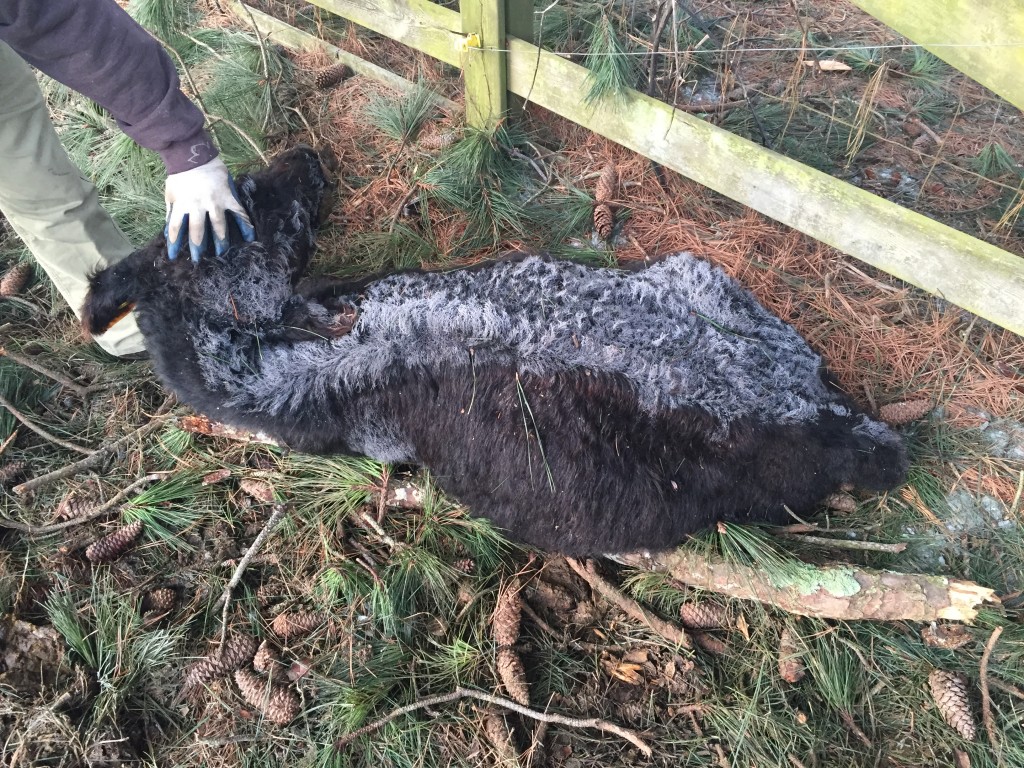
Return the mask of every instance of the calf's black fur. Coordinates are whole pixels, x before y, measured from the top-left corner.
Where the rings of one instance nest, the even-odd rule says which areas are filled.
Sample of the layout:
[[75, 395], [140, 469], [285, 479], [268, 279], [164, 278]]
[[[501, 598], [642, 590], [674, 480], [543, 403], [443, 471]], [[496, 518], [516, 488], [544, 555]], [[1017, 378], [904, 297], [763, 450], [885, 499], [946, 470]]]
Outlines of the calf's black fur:
[[403, 272], [376, 280], [299, 282], [314, 247], [314, 231], [330, 185], [314, 151], [298, 147], [277, 158], [267, 170], [239, 179], [238, 190], [257, 230], [257, 240], [197, 263], [167, 260], [162, 237], [93, 277], [84, 315], [87, 330], [99, 334], [133, 305], [160, 379], [183, 401], [211, 418], [240, 428], [268, 433], [297, 450], [318, 453], [355, 453], [387, 461], [415, 462], [429, 468], [440, 487], [523, 542], [575, 556], [666, 548], [716, 521], [787, 521], [786, 507], [801, 515], [845, 484], [881, 491], [901, 483], [908, 462], [899, 436], [861, 412], [826, 380], [819, 358], [792, 328], [771, 315], [729, 276], [688, 254], [676, 254], [647, 269], [629, 273], [530, 256], [447, 273]]

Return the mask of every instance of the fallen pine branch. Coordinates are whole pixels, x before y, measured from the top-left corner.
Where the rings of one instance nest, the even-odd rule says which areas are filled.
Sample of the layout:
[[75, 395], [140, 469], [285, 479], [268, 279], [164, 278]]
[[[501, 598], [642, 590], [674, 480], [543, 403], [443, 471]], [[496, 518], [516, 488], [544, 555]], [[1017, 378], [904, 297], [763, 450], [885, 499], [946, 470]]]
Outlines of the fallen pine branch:
[[32, 359], [14, 352], [0, 345], [0, 357], [5, 357], [18, 364], [45, 376], [75, 392], [80, 398], [84, 399], [97, 388], [87, 386], [76, 383], [68, 377], [61, 373], [53, 371]]
[[213, 421], [204, 416], [198, 415], [189, 415], [181, 418], [178, 423], [179, 428], [187, 432], [215, 437], [220, 437], [247, 443], [260, 443], [275, 446], [281, 445], [272, 438], [262, 433], [252, 433], [232, 427], [228, 425]]
[[0, 394], [0, 405], [10, 413], [27, 428], [49, 442], [75, 452], [88, 456], [92, 456], [95, 452], [91, 449], [66, 441], [42, 428], [34, 423], [5, 397]]
[[665, 573], [685, 584], [740, 599], [756, 600], [797, 615], [844, 620], [902, 620], [926, 622], [941, 619], [970, 622], [974, 619], [980, 606], [986, 602], [998, 602], [995, 591], [970, 582], [923, 574], [907, 574], [861, 568], [853, 565], [816, 566], [794, 562], [795, 573], [785, 578], [777, 576], [775, 582], [761, 569], [681, 548], [657, 553], [638, 553], [616, 556], [617, 562], [643, 570]]
[[27, 481], [13, 488], [14, 493], [20, 496], [26, 495], [55, 481], [92, 467], [101, 462], [109, 455], [119, 450], [132, 441], [143, 437], [163, 423], [163, 417], [176, 402], [175, 397], [169, 396], [156, 412], [150, 421], [128, 434], [98, 449], [89, 456], [79, 461]]
[[474, 698], [518, 713], [522, 715], [539, 721], [581, 728], [592, 728], [612, 733], [628, 741], [638, 748], [648, 758], [652, 756], [652, 749], [634, 732], [607, 721], [595, 718], [573, 718], [545, 712], [538, 712], [508, 699], [477, 690], [458, 687], [453, 692], [420, 699], [410, 704], [397, 708], [387, 715], [344, 736], [335, 742], [335, 749], [342, 750], [359, 737], [377, 730], [398, 717], [416, 710], [465, 698]]
[[856, 539], [840, 539], [808, 535], [797, 532], [782, 532], [777, 535], [791, 538], [796, 541], [801, 541], [831, 548], [898, 553], [903, 552], [908, 546], [904, 543], [894, 543], [890, 544]]

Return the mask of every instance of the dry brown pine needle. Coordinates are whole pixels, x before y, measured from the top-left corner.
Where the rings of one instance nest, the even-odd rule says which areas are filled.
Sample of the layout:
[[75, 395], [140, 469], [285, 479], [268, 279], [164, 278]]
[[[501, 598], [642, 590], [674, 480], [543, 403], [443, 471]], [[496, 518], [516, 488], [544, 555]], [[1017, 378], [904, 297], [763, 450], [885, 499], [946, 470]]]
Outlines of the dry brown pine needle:
[[789, 683], [796, 683], [803, 679], [806, 673], [805, 665], [800, 654], [800, 649], [793, 634], [787, 626], [781, 633], [778, 651], [778, 667], [780, 678]]
[[142, 604], [143, 611], [147, 613], [160, 614], [165, 614], [173, 609], [177, 600], [176, 592], [170, 588], [158, 588], [149, 592], [144, 596]]
[[201, 686], [227, 675], [233, 671], [251, 662], [257, 650], [257, 640], [249, 635], [237, 634], [229, 637], [223, 646], [216, 652], [190, 666], [186, 671], [184, 679], [184, 685], [187, 690]]
[[240, 487], [243, 492], [258, 501], [266, 503], [273, 503], [275, 500], [275, 493], [273, 485], [267, 481], [256, 478], [245, 478], [240, 481]]
[[235, 680], [245, 700], [252, 706], [260, 710], [267, 719], [278, 725], [285, 725], [292, 721], [301, 711], [301, 702], [297, 694], [289, 687], [272, 682], [243, 667], [234, 671]]
[[129, 549], [143, 532], [143, 523], [140, 519], [106, 536], [102, 537], [87, 548], [85, 554], [88, 560], [95, 563], [109, 562], [116, 559]]
[[27, 262], [20, 262], [10, 269], [6, 273], [0, 281], [0, 297], [7, 297], [19, 295], [27, 284], [32, 274], [32, 266]]
[[17, 460], [16, 461], [8, 462], [0, 466], [0, 485], [13, 483], [20, 479], [26, 474], [28, 467], [27, 461]]
[[728, 613], [723, 605], [709, 601], [701, 602], [687, 602], [680, 606], [680, 618], [685, 627], [692, 629], [721, 629], [729, 626], [729, 620]]
[[932, 696], [943, 719], [966, 740], [974, 740], [977, 730], [970, 704], [968, 682], [966, 676], [961, 673], [936, 669], [929, 674], [929, 685]]
[[271, 628], [276, 635], [286, 640], [292, 639], [303, 636], [326, 624], [328, 619], [320, 612], [296, 611], [282, 613], [277, 616], [272, 623]]
[[498, 597], [492, 619], [492, 635], [498, 647], [511, 646], [517, 642], [519, 637], [522, 606], [519, 580], [514, 578], [503, 585]]
[[529, 706], [529, 690], [523, 665], [519, 656], [513, 649], [506, 647], [500, 647], [497, 652], [496, 664], [498, 675], [510, 697], [515, 701], [525, 706]]
[[353, 70], [348, 65], [339, 63], [318, 71], [314, 78], [314, 86], [318, 89], [324, 90], [332, 87], [350, 77], [354, 74]]
[[259, 672], [264, 673], [270, 673], [277, 667], [280, 661], [280, 656], [277, 650], [270, 645], [266, 640], [262, 641], [253, 658], [252, 663], [253, 667]]
[[879, 410], [879, 419], [893, 425], [899, 425], [906, 424], [921, 418], [930, 412], [934, 407], [933, 401], [925, 399], [915, 399], [882, 406]]

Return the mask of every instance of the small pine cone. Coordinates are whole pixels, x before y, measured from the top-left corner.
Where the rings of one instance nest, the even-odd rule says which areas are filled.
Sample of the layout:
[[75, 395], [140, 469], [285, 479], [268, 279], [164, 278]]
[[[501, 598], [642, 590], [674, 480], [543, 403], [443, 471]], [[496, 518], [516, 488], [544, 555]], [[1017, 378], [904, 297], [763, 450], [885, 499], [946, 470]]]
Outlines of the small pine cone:
[[240, 481], [240, 488], [245, 493], [258, 501], [272, 504], [275, 500], [275, 493], [273, 485], [267, 481], [255, 478], [245, 478]]
[[961, 673], [935, 669], [929, 675], [930, 691], [939, 711], [946, 723], [958, 732], [962, 738], [969, 741], [975, 738], [977, 730], [971, 710], [967, 678]]
[[248, 664], [253, 658], [257, 650], [257, 643], [256, 639], [248, 635], [239, 634], [230, 636], [224, 645], [216, 652], [190, 666], [185, 673], [184, 686], [186, 690], [197, 688], [227, 675], [233, 671]]
[[951, 650], [958, 649], [972, 642], [974, 638], [968, 629], [963, 624], [940, 624], [932, 623], [921, 630], [922, 639], [927, 646]]
[[281, 584], [273, 581], [268, 583], [262, 584], [258, 587], [255, 596], [258, 604], [261, 608], [265, 608], [282, 600], [285, 596], [285, 590]]
[[0, 466], [0, 485], [14, 483], [27, 473], [28, 466], [27, 462], [20, 460], [8, 462]]
[[418, 143], [420, 148], [428, 150], [442, 150], [452, 145], [458, 140], [459, 136], [458, 131], [443, 131], [438, 133], [433, 134], [420, 138]]
[[713, 655], [720, 656], [728, 654], [729, 648], [727, 644], [719, 638], [711, 634], [703, 632], [695, 632], [691, 635], [694, 641], [700, 648]]
[[609, 162], [603, 170], [598, 180], [595, 191], [595, 198], [598, 203], [605, 203], [613, 200], [617, 197], [618, 181], [617, 169], [613, 162]]
[[326, 624], [327, 620], [325, 616], [319, 612], [297, 611], [278, 614], [272, 623], [271, 628], [274, 633], [283, 639], [288, 640], [303, 636]]
[[524, 668], [520, 658], [513, 649], [506, 647], [500, 647], [497, 653], [496, 664], [498, 675], [510, 697], [517, 702], [525, 706], [529, 706], [529, 691]]
[[62, 521], [76, 519], [85, 515], [97, 507], [96, 498], [90, 493], [81, 489], [76, 489], [65, 495], [56, 508], [54, 515], [56, 519]]
[[280, 661], [280, 656], [277, 650], [271, 646], [265, 640], [261, 642], [252, 661], [252, 665], [257, 672], [266, 673], [271, 673], [278, 665]]
[[95, 563], [109, 562], [118, 558], [133, 544], [143, 531], [143, 523], [140, 519], [106, 536], [101, 538], [89, 546], [85, 553], [88, 560]]
[[314, 85], [317, 89], [324, 90], [329, 89], [355, 74], [349, 65], [339, 63], [335, 65], [319, 70], [314, 77]]
[[594, 227], [599, 236], [606, 241], [610, 239], [614, 230], [615, 217], [611, 207], [606, 204], [600, 204], [595, 207], [593, 216], [594, 220]]
[[498, 758], [497, 766], [518, 766], [517, 754], [511, 734], [503, 716], [496, 712], [490, 712], [485, 715], [483, 722], [483, 730], [488, 742], [492, 745]]
[[147, 593], [144, 597], [142, 603], [142, 608], [144, 613], [151, 613], [155, 615], [162, 615], [168, 613], [174, 608], [177, 598], [176, 592], [172, 589], [168, 588], [158, 588]]
[[522, 606], [519, 580], [515, 578], [505, 584], [499, 593], [492, 619], [492, 636], [499, 647], [511, 646], [516, 643], [519, 637]]
[[469, 575], [473, 574], [476, 568], [475, 561], [471, 558], [464, 558], [457, 560], [453, 563], [453, 567], [457, 570], [465, 574]]
[[24, 288], [27, 284], [32, 274], [32, 266], [27, 262], [20, 262], [10, 269], [6, 273], [0, 281], [0, 298], [14, 296], [18, 295]]
[[847, 493], [835, 493], [827, 497], [824, 503], [827, 508], [840, 512], [847, 513], [852, 513], [856, 511], [857, 504], [856, 499]]
[[925, 153], [930, 149], [934, 143], [931, 137], [926, 133], [921, 133], [912, 143], [912, 148], [919, 153]]
[[934, 406], [931, 400], [917, 399], [888, 404], [881, 407], [878, 415], [881, 420], [892, 425], [903, 425], [921, 418], [930, 412]]
[[301, 702], [298, 695], [289, 687], [268, 681], [249, 669], [239, 667], [234, 674], [235, 680], [245, 700], [252, 706], [260, 710], [268, 720], [279, 725], [285, 725], [292, 721], [301, 711]]
[[684, 603], [680, 608], [680, 618], [684, 626], [690, 629], [716, 629], [727, 628], [729, 624], [728, 614], [724, 606], [713, 602], [692, 602]]
[[794, 684], [800, 681], [806, 674], [805, 665], [800, 654], [800, 649], [792, 632], [787, 626], [781, 633], [778, 651], [778, 668], [780, 677], [785, 681]]

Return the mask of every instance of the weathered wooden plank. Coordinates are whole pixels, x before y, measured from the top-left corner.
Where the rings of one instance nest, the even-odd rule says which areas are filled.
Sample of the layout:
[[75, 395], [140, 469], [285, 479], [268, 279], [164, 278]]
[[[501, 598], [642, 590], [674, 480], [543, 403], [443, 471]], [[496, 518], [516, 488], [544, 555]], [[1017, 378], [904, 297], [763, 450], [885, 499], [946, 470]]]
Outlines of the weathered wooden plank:
[[[505, 35], [514, 38], [530, 43], [534, 42], [534, 13], [533, 0], [504, 0], [505, 6]], [[508, 97], [508, 106], [509, 114], [514, 116], [526, 108], [527, 102], [522, 98], [510, 93]], [[508, 47], [504, 40], [502, 48]]]
[[310, 0], [313, 4], [447, 63], [461, 67], [464, 59], [462, 25], [459, 13], [426, 0]]
[[505, 11], [504, 0], [460, 0], [460, 14], [462, 21], [462, 29], [467, 45], [463, 68], [465, 91], [466, 121], [469, 126], [485, 130], [493, 130], [505, 113], [507, 105], [505, 54], [499, 50], [505, 47]]
[[[418, 85], [386, 69], [374, 64], [260, 11], [246, 5], [238, 0], [228, 0], [228, 6], [244, 24], [254, 23], [260, 35], [274, 43], [298, 50], [321, 50], [327, 53], [334, 61], [348, 65], [355, 72], [381, 82], [402, 93], [411, 93], [418, 89]], [[449, 99], [436, 95], [435, 99], [438, 106], [454, 114], [460, 111], [461, 107]]]
[[1024, 3], [1004, 0], [931, 0], [925, 3], [918, 0], [852, 0], [857, 6], [1004, 98], [1019, 109], [1024, 109]]
[[771, 151], [633, 90], [618, 99], [606, 98], [588, 107], [579, 96], [587, 91], [587, 69], [552, 54], [518, 40], [509, 40], [508, 83], [512, 92], [619, 143], [756, 210], [1017, 333], [1024, 334], [1024, 259]]

